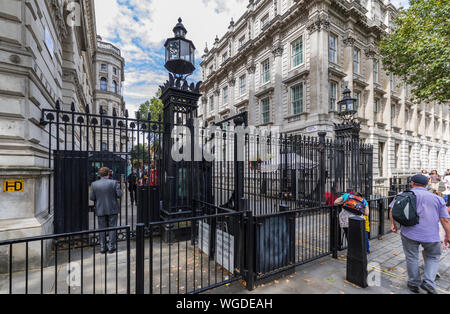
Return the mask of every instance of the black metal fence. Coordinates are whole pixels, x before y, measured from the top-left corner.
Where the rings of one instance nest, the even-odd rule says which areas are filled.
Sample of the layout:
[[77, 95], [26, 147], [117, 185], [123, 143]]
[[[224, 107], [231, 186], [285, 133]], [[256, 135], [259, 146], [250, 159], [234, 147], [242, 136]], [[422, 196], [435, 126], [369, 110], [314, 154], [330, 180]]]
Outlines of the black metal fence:
[[[34, 237], [0, 242], [0, 294], [129, 294], [131, 290], [131, 228], [127, 226], [107, 229]], [[98, 247], [98, 236], [102, 233], [116, 232], [116, 237], [119, 233], [125, 235], [125, 239], [120, 245], [118, 250], [112, 254], [100, 254]]]
[[[95, 249], [96, 242], [74, 242], [76, 236], [98, 234], [95, 216], [95, 204], [89, 201], [89, 185], [97, 179], [97, 171], [105, 165], [113, 170], [113, 179], [118, 181], [125, 192], [120, 204], [119, 225], [130, 225], [116, 229], [123, 246], [116, 255], [116, 270], [125, 258], [120, 256], [126, 251], [126, 266], [130, 269], [130, 250], [135, 253], [135, 281], [133, 286], [127, 269], [127, 293], [131, 293], [130, 286], [135, 287], [135, 293], [197, 293], [238, 280], [244, 280], [250, 290], [260, 282], [292, 270], [297, 266], [330, 254], [336, 257], [338, 250], [346, 247], [338, 223], [339, 208], [333, 206], [334, 200], [343, 193], [350, 191], [361, 192], [368, 200], [372, 194], [372, 147], [355, 141], [329, 140], [323, 132], [318, 138], [295, 135], [266, 135], [246, 133], [240, 138], [234, 128], [246, 124], [245, 113], [218, 123], [213, 131], [206, 125], [195, 125], [191, 117], [175, 112], [172, 122], [151, 121], [150, 116], [131, 118], [105, 115], [102, 109], [99, 114], [87, 112], [76, 112], [73, 104], [69, 111], [61, 110], [59, 103], [54, 110], [44, 109], [41, 122], [49, 136], [49, 168], [54, 168], [54, 181], [49, 187], [49, 208], [54, 207], [54, 233], [65, 234], [24, 241], [52, 241], [51, 258], [44, 254], [29, 254], [28, 243], [24, 259], [25, 281], [28, 289], [28, 262], [39, 255], [42, 261], [40, 265], [41, 273], [48, 271], [48, 261], [56, 261], [55, 270], [64, 251], [70, 265], [76, 248], [77, 255], [89, 246], [94, 269], [93, 276], [95, 282], [98, 255]], [[386, 210], [372, 203], [380, 200], [371, 200], [371, 215], [373, 228], [384, 234]], [[109, 259], [113, 258], [106, 254], [104, 266], [104, 293], [110, 293]], [[19, 269], [14, 267], [14, 254], [0, 254], [10, 258], [9, 278], [13, 278]], [[175, 152], [190, 157], [177, 161], [172, 158], [173, 146], [183, 143]], [[128, 176], [133, 168], [137, 170], [136, 178]], [[136, 184], [136, 190], [130, 188], [130, 177]], [[193, 156], [200, 147], [200, 159]], [[207, 153], [213, 156], [213, 160], [207, 159]], [[16, 292], [13, 285], [9, 292]], [[193, 139], [192, 143], [184, 143], [189, 139]], [[46, 293], [45, 286], [39, 292]], [[98, 291], [94, 283], [93, 292]]]

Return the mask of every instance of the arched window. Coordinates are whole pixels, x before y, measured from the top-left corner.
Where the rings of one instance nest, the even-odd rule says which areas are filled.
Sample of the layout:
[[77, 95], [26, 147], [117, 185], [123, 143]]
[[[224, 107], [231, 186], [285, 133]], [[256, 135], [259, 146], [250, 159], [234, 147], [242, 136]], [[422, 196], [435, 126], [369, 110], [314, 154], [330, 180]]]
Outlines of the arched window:
[[118, 91], [118, 85], [116, 81], [113, 81], [113, 89], [114, 93], [116, 93], [117, 95]]
[[103, 77], [100, 80], [100, 89], [103, 91], [107, 91], [107, 79]]

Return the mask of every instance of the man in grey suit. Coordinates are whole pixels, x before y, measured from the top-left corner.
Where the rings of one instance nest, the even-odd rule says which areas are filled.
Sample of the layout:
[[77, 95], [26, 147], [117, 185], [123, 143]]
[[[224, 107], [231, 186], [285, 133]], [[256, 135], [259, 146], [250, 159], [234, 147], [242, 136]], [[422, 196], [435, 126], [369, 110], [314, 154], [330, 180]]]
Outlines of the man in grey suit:
[[[113, 180], [109, 180], [110, 172], [108, 168], [105, 167], [100, 169], [98, 173], [101, 179], [93, 183], [92, 182], [90, 199], [96, 203], [96, 214], [98, 218], [98, 225], [99, 229], [113, 228], [118, 226], [117, 225], [120, 208], [118, 201], [122, 196], [122, 192], [119, 183]], [[109, 253], [114, 253], [116, 250], [116, 231], [111, 231], [109, 234], [109, 242], [108, 249]], [[107, 252], [106, 241], [106, 233], [101, 232], [99, 236], [100, 238], [100, 247], [103, 254]]]

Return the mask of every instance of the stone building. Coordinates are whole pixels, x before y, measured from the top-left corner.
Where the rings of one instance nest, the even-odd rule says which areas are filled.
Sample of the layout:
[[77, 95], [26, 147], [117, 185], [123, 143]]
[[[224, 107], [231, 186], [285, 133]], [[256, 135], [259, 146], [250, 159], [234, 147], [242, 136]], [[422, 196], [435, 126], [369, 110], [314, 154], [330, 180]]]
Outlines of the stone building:
[[[48, 186], [53, 183], [51, 167], [48, 157], [49, 136], [48, 127], [40, 126], [41, 110], [55, 108], [56, 101], [60, 101], [62, 110], [69, 110], [73, 102], [77, 112], [85, 112], [89, 103], [91, 112], [98, 113], [101, 105], [110, 114], [115, 107], [119, 116], [123, 115], [125, 106], [121, 92], [124, 79], [124, 61], [117, 48], [97, 38], [94, 4], [91, 0], [68, 1], [56, 0], [2, 0], [0, 4], [0, 181], [2, 185], [0, 192], [0, 240], [52, 233], [53, 227], [53, 195], [50, 195]], [[23, 180], [24, 191], [20, 193], [5, 193], [3, 187], [5, 180]], [[106, 86], [103, 85], [103, 78], [107, 79]]]
[[201, 64], [203, 72], [202, 99], [200, 106], [200, 116], [206, 121], [219, 121], [242, 111], [249, 111], [249, 123], [256, 126], [277, 125], [286, 133], [315, 135], [319, 132], [327, 132], [329, 137], [333, 137], [334, 123], [339, 122], [337, 103], [348, 85], [358, 102], [358, 115], [362, 124], [361, 139], [374, 146], [374, 172], [377, 184], [387, 183], [387, 178], [396, 175], [408, 175], [422, 169], [438, 169], [441, 173], [450, 166], [450, 117], [449, 104], [414, 104], [411, 100], [411, 88], [384, 71], [377, 50], [377, 43], [383, 34], [393, 29], [397, 9], [387, 0], [250, 0], [246, 12], [236, 21], [231, 21], [228, 30], [222, 38], [216, 37], [213, 47], [206, 48]]

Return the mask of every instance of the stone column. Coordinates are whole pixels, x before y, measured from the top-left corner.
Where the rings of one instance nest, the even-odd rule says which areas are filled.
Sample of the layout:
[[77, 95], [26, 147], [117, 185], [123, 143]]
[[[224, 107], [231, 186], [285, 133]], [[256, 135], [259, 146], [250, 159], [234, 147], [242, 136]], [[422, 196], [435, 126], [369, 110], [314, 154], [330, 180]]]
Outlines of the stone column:
[[272, 52], [274, 57], [274, 66], [275, 72], [274, 87], [273, 108], [275, 115], [274, 124], [277, 126], [283, 126], [283, 114], [282, 91], [282, 58], [284, 49], [281, 42], [280, 34], [276, 34], [274, 39], [274, 43], [272, 48]]
[[329, 109], [329, 98], [328, 53], [328, 30], [330, 25], [328, 15], [323, 11], [315, 11], [309, 18], [307, 29], [309, 33], [310, 53], [310, 72], [309, 76], [310, 88], [310, 110], [311, 118], [315, 120], [320, 124], [327, 124], [331, 126], [334, 126], [328, 115]]
[[248, 106], [249, 118], [249, 124], [250, 126], [254, 126], [256, 124], [257, 118], [255, 115], [257, 103], [256, 104], [255, 93], [255, 78], [256, 66], [254, 63], [254, 61], [252, 57], [247, 64], [248, 81], [249, 87], [248, 86], [249, 102]]

